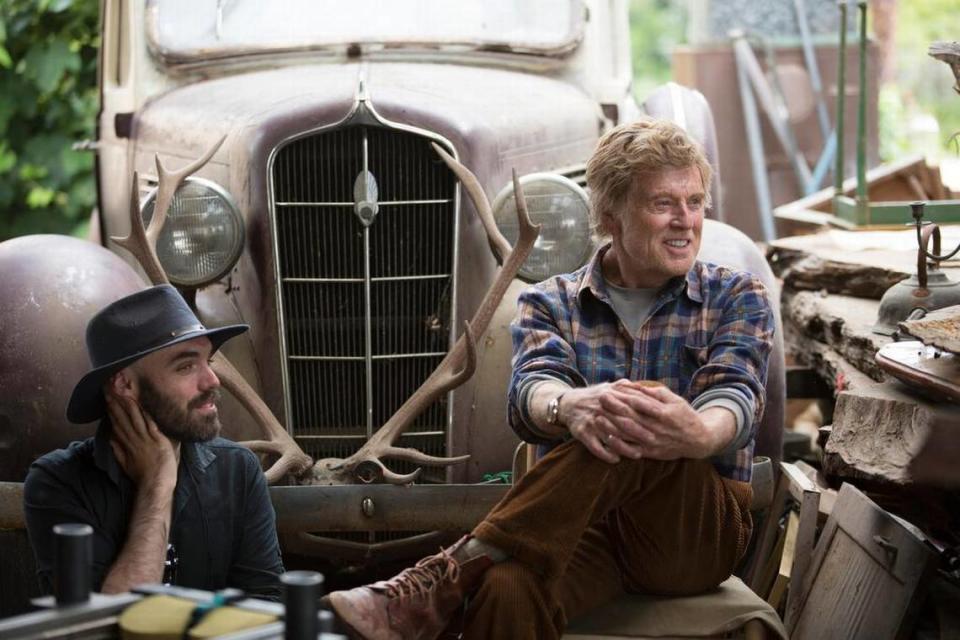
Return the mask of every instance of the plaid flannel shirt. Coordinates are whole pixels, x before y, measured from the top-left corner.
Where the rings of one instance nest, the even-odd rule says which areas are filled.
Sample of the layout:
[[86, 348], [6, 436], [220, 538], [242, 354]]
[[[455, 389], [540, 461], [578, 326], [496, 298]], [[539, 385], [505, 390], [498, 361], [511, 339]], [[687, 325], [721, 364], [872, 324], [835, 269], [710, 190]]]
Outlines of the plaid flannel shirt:
[[556, 276], [525, 290], [518, 299], [518, 313], [511, 327], [513, 342], [513, 369], [509, 390], [509, 420], [513, 429], [526, 441], [554, 445], [532, 423], [519, 391], [537, 379], [552, 379], [577, 387], [625, 379], [659, 381], [689, 402], [708, 389], [720, 386], [733, 387], [754, 399], [755, 412], [749, 441], [743, 448], [711, 459], [721, 476], [741, 481], [750, 481], [756, 430], [763, 412], [768, 360], [772, 344], [774, 319], [765, 288], [758, 278], [748, 273], [697, 261], [685, 276], [675, 278], [662, 288], [648, 318], [634, 337], [627, 331], [613, 310], [601, 269], [601, 257], [610, 245], [601, 248], [587, 265], [575, 272]]

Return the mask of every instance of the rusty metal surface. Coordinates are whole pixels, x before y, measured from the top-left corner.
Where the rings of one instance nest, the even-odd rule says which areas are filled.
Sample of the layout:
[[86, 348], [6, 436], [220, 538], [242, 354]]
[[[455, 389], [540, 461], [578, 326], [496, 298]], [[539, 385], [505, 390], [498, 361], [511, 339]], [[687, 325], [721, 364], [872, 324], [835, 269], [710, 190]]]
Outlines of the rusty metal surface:
[[[280, 532], [321, 531], [400, 531], [423, 530], [470, 530], [499, 501], [511, 486], [503, 484], [483, 485], [423, 485], [401, 486], [383, 485], [270, 487], [271, 498], [277, 513], [277, 527]], [[0, 482], [0, 529], [25, 529], [23, 509], [23, 484], [18, 482]]]
[[92, 434], [95, 425], [74, 425], [67, 422], [64, 414], [67, 401], [74, 385], [90, 367], [84, 344], [86, 323], [93, 314], [107, 304], [146, 285], [119, 257], [92, 243], [64, 236], [34, 235], [17, 238], [0, 243], [0, 337], [0, 481], [22, 481], [30, 462], [40, 455]]
[[[488, 485], [423, 485], [401, 486], [386, 485], [273, 487], [269, 490], [277, 513], [277, 527], [279, 532], [325, 531], [400, 531], [423, 530], [470, 530], [501, 499], [510, 485], [492, 484]], [[369, 498], [371, 505], [364, 509], [364, 502]]]
[[[197, 82], [157, 97], [137, 115], [135, 166], [144, 176], [153, 173], [153, 153], [158, 152], [176, 166], [175, 158], [190, 158], [222, 135], [228, 135], [222, 149], [198, 175], [226, 185], [246, 217], [248, 249], [237, 264], [229, 288], [210, 287], [199, 294], [206, 306], [222, 310], [221, 316], [237, 315], [253, 327], [247, 336], [228, 345], [228, 354], [278, 417], [285, 415], [278, 337], [273, 247], [268, 218], [267, 157], [286, 138], [340, 122], [351, 110], [361, 77], [372, 105], [385, 119], [435, 132], [452, 142], [462, 162], [475, 173], [487, 194], [497, 193], [508, 181], [512, 167], [523, 173], [568, 167], [585, 161], [597, 139], [596, 103], [570, 85], [550, 78], [512, 71], [442, 65], [366, 63], [273, 69]], [[494, 397], [502, 408], [508, 377], [480, 380], [479, 375], [453, 393], [453, 418], [448, 446], [450, 455], [471, 454], [471, 463], [448, 470], [449, 482], [478, 482], [484, 472], [508, 470], [515, 439], [502, 411], [492, 417], [474, 409], [477, 397]], [[462, 198], [455, 321], [470, 318], [495, 275], [496, 265], [482, 228], [466, 198]], [[225, 436], [249, 440], [256, 434], [228, 397], [222, 409]], [[103, 209], [112, 233], [124, 233], [122, 216], [112, 204]], [[123, 203], [110, 193], [118, 188], [103, 179], [107, 203]], [[503, 326], [491, 340], [509, 345], [509, 334]], [[546, 114], [543, 104], [555, 105]]]
[[925, 344], [953, 353], [960, 353], [960, 305], [955, 305], [931, 312], [921, 319], [901, 322], [899, 326], [902, 331], [920, 340]]
[[23, 483], [17, 482], [0, 482], [0, 530], [25, 529], [25, 525], [23, 505]]

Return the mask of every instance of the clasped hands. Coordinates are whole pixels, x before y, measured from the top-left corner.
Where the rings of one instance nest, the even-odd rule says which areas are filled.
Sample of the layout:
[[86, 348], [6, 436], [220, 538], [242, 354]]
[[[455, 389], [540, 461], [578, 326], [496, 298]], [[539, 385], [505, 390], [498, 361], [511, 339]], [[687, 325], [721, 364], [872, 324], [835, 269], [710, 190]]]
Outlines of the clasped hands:
[[718, 447], [718, 438], [722, 438], [687, 401], [662, 385], [623, 379], [613, 382], [572, 389], [564, 393], [560, 408], [560, 421], [566, 425], [573, 438], [579, 441], [595, 456], [609, 463], [619, 462], [622, 458], [635, 459], [646, 458], [662, 460], [709, 457]]

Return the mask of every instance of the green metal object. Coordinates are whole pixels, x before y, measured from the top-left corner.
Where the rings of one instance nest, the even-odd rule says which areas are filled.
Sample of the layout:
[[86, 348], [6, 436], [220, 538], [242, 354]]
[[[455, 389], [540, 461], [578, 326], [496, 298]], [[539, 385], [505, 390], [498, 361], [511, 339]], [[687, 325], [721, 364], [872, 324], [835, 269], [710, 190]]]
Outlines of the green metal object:
[[[843, 141], [844, 135], [845, 71], [848, 0], [837, 0], [840, 11], [840, 44], [838, 74], [837, 109], [837, 148], [833, 206], [833, 223], [846, 228], [855, 228], [865, 226], [898, 226], [910, 223], [912, 216], [911, 201], [894, 201], [870, 203], [868, 193], [866, 139], [867, 99], [867, 2], [860, 0], [857, 4], [859, 12], [859, 56], [857, 144], [855, 199], [843, 195], [843, 178], [844, 160]], [[926, 220], [937, 223], [960, 223], [960, 200], [943, 200], [926, 203]]]
[[[865, 203], [866, 207], [861, 206], [859, 199], [855, 199], [845, 196], [839, 196], [834, 199], [833, 212], [836, 217], [857, 226], [890, 225], [902, 226], [912, 221], [911, 201], [895, 201], [872, 203]], [[960, 200], [943, 200], [927, 202], [923, 219], [937, 223], [960, 223]]]
[[840, 18], [840, 40], [838, 60], [837, 98], [836, 121], [836, 137], [837, 135], [834, 180], [835, 193], [842, 193], [842, 185], [844, 178], [844, 126], [846, 79], [846, 48], [847, 26], [847, 0], [839, 0]]
[[866, 1], [859, 1], [858, 6], [860, 17], [859, 67], [858, 123], [857, 136], [857, 203], [864, 212], [869, 205], [868, 198], [868, 187], [866, 177], [866, 138], [867, 74], [866, 64], [867, 54], [867, 5]]

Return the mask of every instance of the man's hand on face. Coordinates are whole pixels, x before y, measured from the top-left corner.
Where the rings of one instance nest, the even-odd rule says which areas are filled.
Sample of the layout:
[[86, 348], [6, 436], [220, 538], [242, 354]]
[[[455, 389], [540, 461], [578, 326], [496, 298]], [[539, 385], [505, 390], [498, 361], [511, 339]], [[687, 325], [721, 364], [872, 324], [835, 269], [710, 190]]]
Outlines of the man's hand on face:
[[113, 430], [110, 443], [119, 464], [124, 471], [139, 488], [146, 483], [160, 489], [172, 491], [177, 482], [178, 448], [171, 440], [161, 433], [152, 418], [131, 398], [108, 393], [106, 397], [107, 408], [110, 415]]

